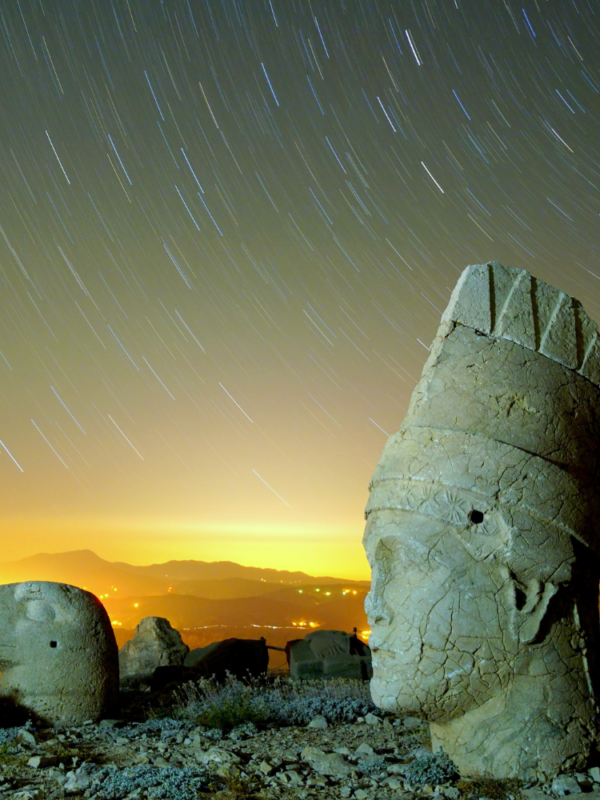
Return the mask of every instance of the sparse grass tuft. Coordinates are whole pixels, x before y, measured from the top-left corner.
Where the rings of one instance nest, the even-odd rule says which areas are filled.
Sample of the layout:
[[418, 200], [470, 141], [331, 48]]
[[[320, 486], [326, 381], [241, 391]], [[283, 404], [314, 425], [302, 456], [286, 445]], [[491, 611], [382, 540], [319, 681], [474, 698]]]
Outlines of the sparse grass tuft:
[[175, 692], [176, 701], [172, 713], [176, 718], [192, 720], [205, 726], [228, 731], [249, 723], [258, 726], [269, 724], [290, 725], [304, 725], [317, 715], [322, 715], [330, 722], [354, 722], [358, 716], [377, 711], [370, 697], [368, 684], [357, 680], [318, 680], [297, 682], [281, 677], [268, 681], [250, 681], [244, 683], [230, 676], [224, 683], [216, 683], [207, 679], [186, 683]]
[[198, 686], [199, 691], [203, 693], [204, 697], [194, 704], [193, 714], [199, 723], [211, 728], [218, 728], [226, 732], [247, 723], [259, 724], [264, 720], [265, 714], [261, 703], [257, 699], [251, 686], [239, 682], [231, 678], [224, 686], [215, 687], [210, 681], [202, 680]]
[[26, 754], [21, 753], [9, 742], [0, 743], [0, 775], [6, 777], [20, 774], [26, 766], [28, 757]]
[[255, 792], [252, 785], [249, 781], [238, 776], [228, 776], [224, 778], [224, 786], [213, 794], [208, 797], [207, 800], [259, 800], [259, 796]]
[[441, 785], [459, 778], [459, 773], [456, 766], [449, 757], [442, 750], [437, 753], [417, 758], [407, 766], [405, 776], [408, 782], [416, 786], [422, 786], [428, 784], [432, 786]]

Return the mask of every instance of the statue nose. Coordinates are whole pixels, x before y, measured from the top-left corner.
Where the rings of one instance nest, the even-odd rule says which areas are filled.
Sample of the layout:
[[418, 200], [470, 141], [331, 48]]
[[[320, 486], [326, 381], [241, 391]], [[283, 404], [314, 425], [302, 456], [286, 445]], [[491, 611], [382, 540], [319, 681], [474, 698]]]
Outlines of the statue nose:
[[391, 608], [384, 600], [380, 593], [377, 591], [376, 587], [372, 587], [365, 599], [365, 609], [370, 625], [388, 625], [392, 621], [393, 615]]

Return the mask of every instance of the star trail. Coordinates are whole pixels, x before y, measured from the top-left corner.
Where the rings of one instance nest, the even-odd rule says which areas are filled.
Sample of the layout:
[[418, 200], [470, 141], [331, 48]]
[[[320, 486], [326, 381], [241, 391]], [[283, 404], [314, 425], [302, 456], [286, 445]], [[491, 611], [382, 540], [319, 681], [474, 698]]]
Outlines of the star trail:
[[580, 299], [591, 317], [600, 318], [599, 224], [600, 220], [600, 77], [598, 53], [600, 6], [591, 0], [107, 0], [14, 0], [0, 8], [0, 494], [3, 561], [38, 553], [90, 547], [106, 558], [146, 563], [177, 558], [220, 560], [350, 577], [369, 577], [360, 541], [369, 481], [388, 434], [398, 429], [450, 292], [465, 265], [495, 259], [524, 269]]

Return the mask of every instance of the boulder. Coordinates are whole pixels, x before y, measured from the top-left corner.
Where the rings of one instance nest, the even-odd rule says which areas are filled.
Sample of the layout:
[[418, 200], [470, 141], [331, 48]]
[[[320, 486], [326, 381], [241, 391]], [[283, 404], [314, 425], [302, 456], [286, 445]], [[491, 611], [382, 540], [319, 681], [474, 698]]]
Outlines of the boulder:
[[134, 637], [123, 646], [118, 654], [119, 662], [120, 680], [125, 683], [134, 677], [141, 678], [150, 677], [158, 667], [181, 667], [189, 650], [188, 646], [182, 641], [180, 633], [172, 627], [167, 619], [159, 617], [146, 617], [137, 625]]
[[33, 581], [0, 585], [0, 695], [3, 707], [12, 703], [31, 712], [44, 722], [57, 726], [81, 724], [85, 720], [96, 720], [115, 711], [118, 697], [118, 650], [113, 630], [106, 611], [96, 596], [77, 587], [60, 583]]
[[220, 681], [225, 680], [228, 674], [238, 679], [243, 680], [249, 677], [258, 678], [265, 676], [267, 672], [269, 657], [267, 646], [264, 637], [258, 640], [231, 638], [218, 642], [214, 642], [203, 648], [199, 648], [189, 652], [184, 662], [184, 667], [191, 667], [196, 677], [209, 677]]
[[341, 631], [318, 630], [310, 633], [303, 639], [289, 642], [286, 648], [291, 679], [348, 678], [368, 680], [372, 677], [371, 654], [368, 646], [357, 638], [356, 634], [351, 634]]

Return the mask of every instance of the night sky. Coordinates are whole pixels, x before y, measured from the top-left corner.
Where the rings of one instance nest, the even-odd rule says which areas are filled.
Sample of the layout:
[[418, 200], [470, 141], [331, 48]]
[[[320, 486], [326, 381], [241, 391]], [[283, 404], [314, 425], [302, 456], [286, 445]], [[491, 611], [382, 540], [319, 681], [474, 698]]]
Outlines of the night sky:
[[105, 558], [143, 564], [175, 558], [218, 560], [360, 578], [370, 575], [361, 544], [369, 480], [388, 435], [398, 429], [455, 280], [466, 265], [495, 259], [527, 270], [580, 299], [591, 317], [600, 319], [600, 78], [598, 48], [600, 8], [594, 0], [33, 0], [13, 0], [0, 8], [0, 478], [2, 561], [42, 552], [89, 548]]

